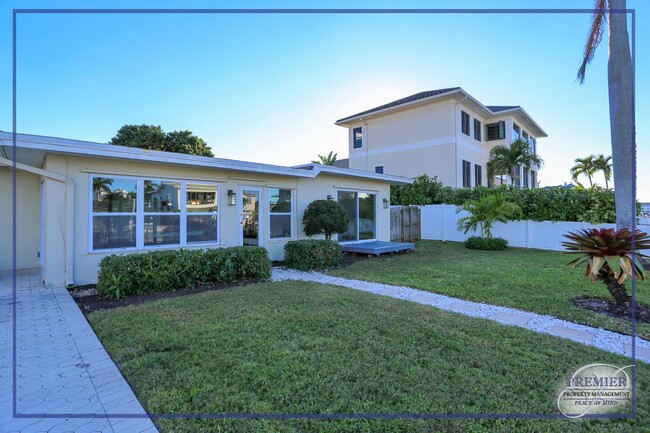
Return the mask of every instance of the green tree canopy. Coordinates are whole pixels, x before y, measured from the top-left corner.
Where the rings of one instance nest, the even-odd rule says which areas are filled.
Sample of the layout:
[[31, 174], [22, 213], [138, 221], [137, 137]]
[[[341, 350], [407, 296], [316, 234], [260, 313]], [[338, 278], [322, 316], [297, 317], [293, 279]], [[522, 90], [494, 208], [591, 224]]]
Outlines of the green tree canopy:
[[111, 139], [110, 144], [147, 149], [189, 154], [193, 155], [214, 157], [206, 142], [199, 137], [195, 136], [191, 131], [173, 131], [166, 134], [159, 125], [124, 125], [117, 132], [116, 136]]

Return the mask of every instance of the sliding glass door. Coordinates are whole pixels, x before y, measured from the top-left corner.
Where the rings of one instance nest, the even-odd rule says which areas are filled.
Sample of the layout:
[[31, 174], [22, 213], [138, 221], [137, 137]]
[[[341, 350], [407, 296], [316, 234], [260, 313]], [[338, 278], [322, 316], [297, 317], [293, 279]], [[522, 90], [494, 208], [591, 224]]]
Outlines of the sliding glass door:
[[338, 235], [339, 242], [351, 242], [363, 240], [374, 240], [377, 238], [376, 233], [376, 194], [372, 193], [352, 191], [338, 191], [337, 201], [344, 207], [349, 221], [347, 231]]

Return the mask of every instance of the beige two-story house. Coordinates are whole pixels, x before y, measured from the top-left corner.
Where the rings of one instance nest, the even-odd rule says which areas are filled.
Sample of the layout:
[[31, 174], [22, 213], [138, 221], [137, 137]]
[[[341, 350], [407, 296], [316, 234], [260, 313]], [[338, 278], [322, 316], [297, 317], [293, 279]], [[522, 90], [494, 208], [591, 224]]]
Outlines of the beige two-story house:
[[[349, 129], [349, 168], [393, 175], [412, 177], [424, 174], [435, 177], [445, 185], [456, 187], [471, 187], [488, 184], [486, 164], [490, 150], [497, 144], [508, 144], [520, 138], [527, 140], [533, 151], [537, 152], [537, 143], [539, 139], [548, 135], [521, 106], [486, 106], [459, 87], [454, 87], [423, 92], [368, 110], [338, 120], [335, 124]], [[516, 187], [535, 188], [538, 184], [538, 167], [527, 168], [520, 167], [519, 177], [514, 179]], [[509, 176], [496, 176], [492, 183], [510, 183]]]

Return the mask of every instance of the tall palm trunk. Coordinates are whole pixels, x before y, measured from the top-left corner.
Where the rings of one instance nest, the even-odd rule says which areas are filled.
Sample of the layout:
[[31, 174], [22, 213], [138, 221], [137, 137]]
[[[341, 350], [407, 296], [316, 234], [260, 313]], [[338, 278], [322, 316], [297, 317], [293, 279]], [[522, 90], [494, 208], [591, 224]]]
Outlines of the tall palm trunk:
[[633, 75], [627, 27], [627, 14], [622, 12], [626, 7], [626, 0], [609, 0], [608, 28], [609, 42], [608, 75], [609, 102], [613, 168], [613, 175], [615, 186], [616, 214], [617, 229], [632, 227], [635, 216], [635, 207], [634, 190], [636, 178], [635, 121], [633, 87]]

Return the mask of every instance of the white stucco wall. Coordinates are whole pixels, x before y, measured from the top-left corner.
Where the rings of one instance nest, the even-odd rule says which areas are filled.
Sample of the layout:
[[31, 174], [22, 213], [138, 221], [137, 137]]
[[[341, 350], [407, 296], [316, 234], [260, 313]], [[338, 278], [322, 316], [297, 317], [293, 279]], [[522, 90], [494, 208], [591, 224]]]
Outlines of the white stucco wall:
[[[16, 265], [18, 269], [38, 267], [40, 262], [38, 257], [40, 237], [40, 176], [23, 171], [17, 170], [16, 177], [17, 223], [15, 228], [17, 235], [16, 258]], [[6, 167], [0, 167], [0, 195], [3, 204], [0, 208], [0, 253], [0, 271], [12, 270], [13, 266], [12, 242], [13, 236], [13, 171]]]
[[[176, 166], [156, 163], [140, 163], [101, 158], [49, 155], [46, 160], [46, 169], [67, 177], [74, 186], [73, 224], [66, 220], [66, 196], [71, 190], [66, 188], [64, 184], [51, 181], [45, 183], [47, 227], [45, 241], [45, 279], [47, 284], [64, 284], [71, 279], [65, 276], [66, 262], [66, 242], [72, 242], [73, 280], [75, 284], [96, 283], [98, 262], [109, 254], [147, 251], [151, 249], [96, 252], [91, 250], [91, 229], [90, 212], [91, 190], [90, 179], [93, 174], [105, 177], [118, 177], [126, 175], [144, 178], [179, 180], [189, 179], [200, 181], [218, 182], [220, 242], [213, 247], [240, 246], [241, 187], [260, 188], [262, 192], [260, 223], [262, 235], [262, 244], [268, 249], [271, 260], [282, 260], [283, 248], [287, 240], [274, 240], [269, 238], [268, 197], [268, 188], [275, 187], [293, 189], [294, 218], [292, 224], [293, 239], [306, 238], [302, 230], [302, 216], [307, 205], [313, 200], [324, 199], [331, 194], [335, 199], [338, 189], [349, 189], [377, 193], [377, 232], [379, 240], [390, 240], [390, 222], [389, 209], [383, 209], [383, 198], [390, 199], [389, 186], [387, 182], [357, 179], [331, 174], [322, 174], [314, 179], [296, 178], [283, 176]], [[229, 189], [237, 192], [237, 206], [228, 206], [227, 193]], [[66, 232], [66, 227], [73, 227], [71, 235]], [[171, 250], [179, 246], [169, 246]]]

